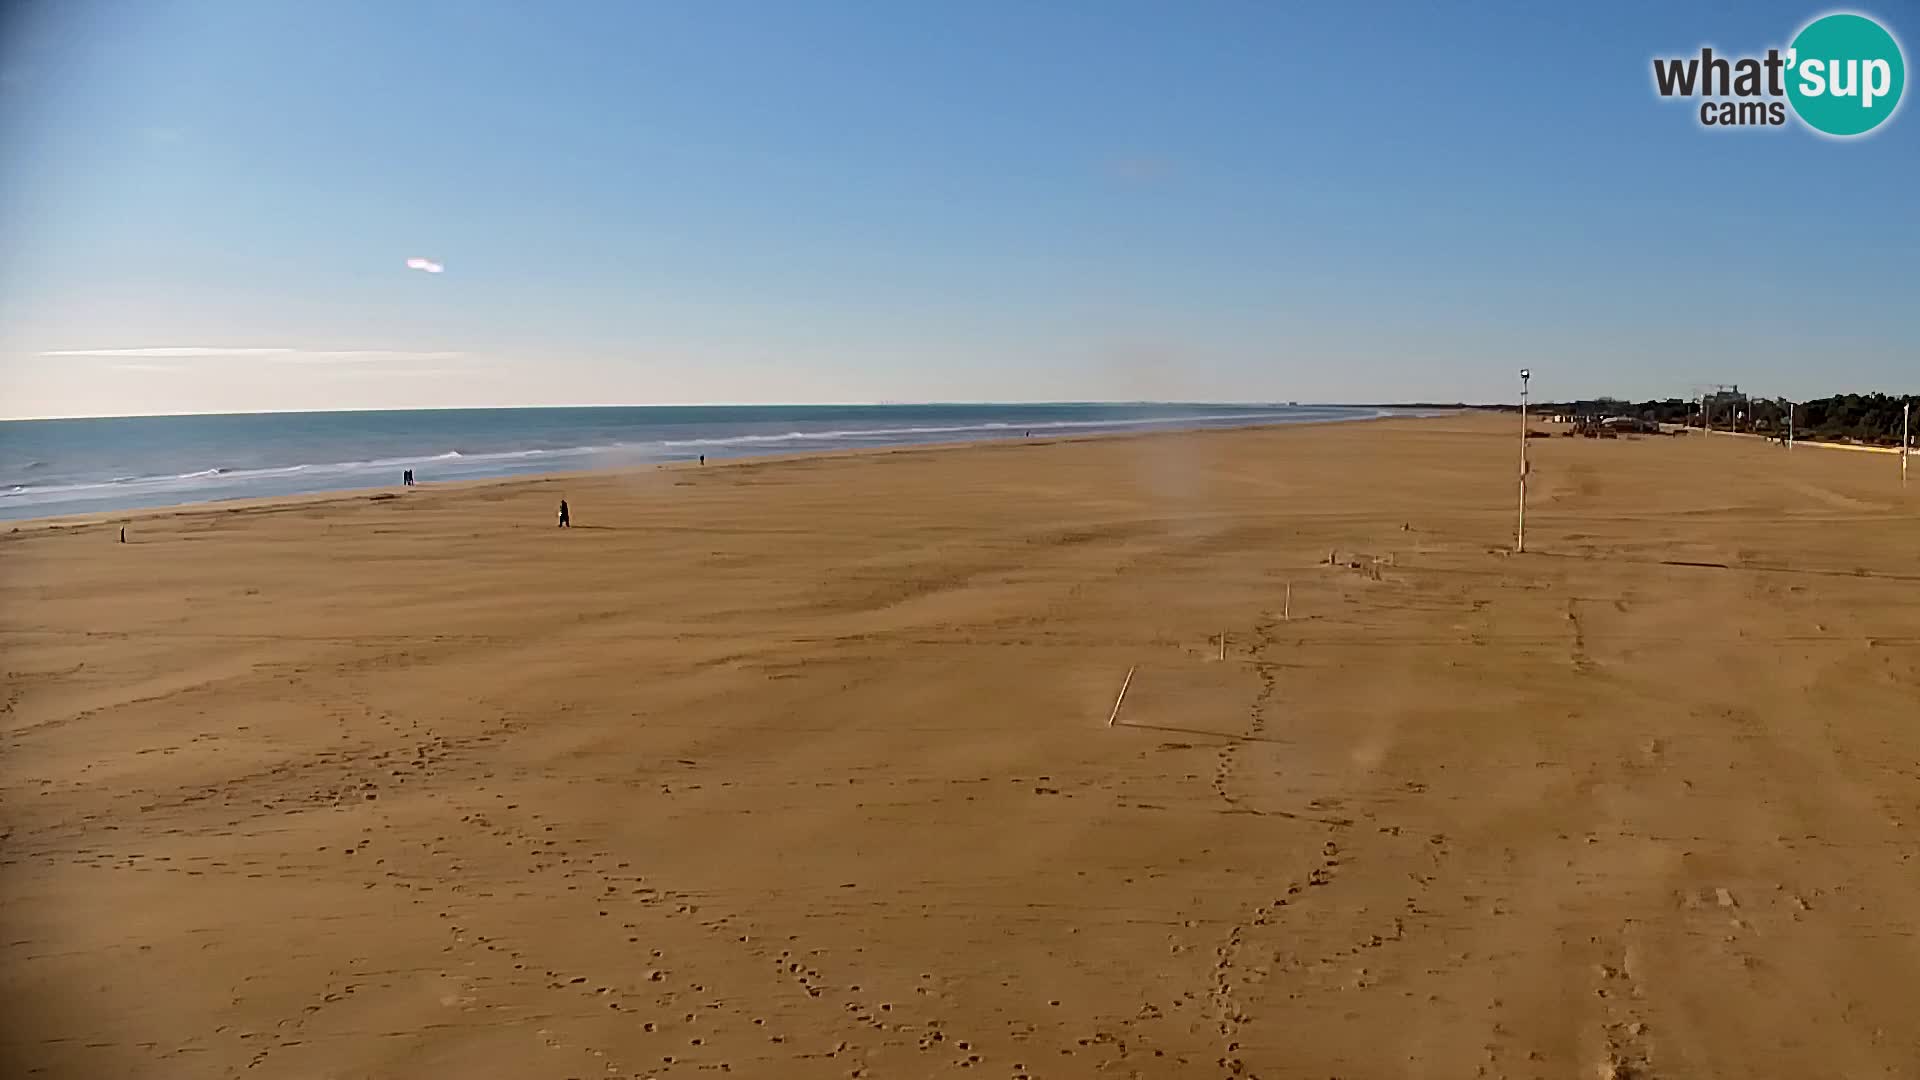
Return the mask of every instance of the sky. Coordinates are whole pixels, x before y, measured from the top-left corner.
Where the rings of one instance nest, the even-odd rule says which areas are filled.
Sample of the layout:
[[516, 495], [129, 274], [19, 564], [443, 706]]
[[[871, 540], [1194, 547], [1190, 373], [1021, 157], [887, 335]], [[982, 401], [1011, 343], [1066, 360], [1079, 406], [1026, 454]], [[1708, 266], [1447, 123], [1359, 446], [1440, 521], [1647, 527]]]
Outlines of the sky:
[[[1120, 400], [1489, 401], [1517, 399], [1517, 369], [1530, 367], [1537, 398], [1686, 396], [1712, 382], [1798, 398], [1848, 391], [1920, 392], [1920, 315], [1912, 271], [1920, 234], [1920, 117], [1910, 105], [1865, 139], [1827, 140], [1801, 127], [1709, 131], [1690, 105], [1654, 95], [1651, 57], [1781, 47], [1823, 7], [1765, 2], [1469, 5], [1079, 2], [682, 2], [14, 0], [0, 14], [0, 417], [309, 409], [601, 404]], [[1920, 6], [1853, 9], [1880, 18], [1915, 55]]]

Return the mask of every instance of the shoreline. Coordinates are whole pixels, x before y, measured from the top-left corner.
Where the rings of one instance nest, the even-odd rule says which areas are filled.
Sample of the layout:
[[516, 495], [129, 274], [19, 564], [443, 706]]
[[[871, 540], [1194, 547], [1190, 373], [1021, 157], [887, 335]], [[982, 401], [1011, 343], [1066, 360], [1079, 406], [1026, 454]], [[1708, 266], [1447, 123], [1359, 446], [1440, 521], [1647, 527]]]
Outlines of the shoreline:
[[[1460, 412], [1425, 412], [1394, 415], [1182, 428], [1166, 430], [1054, 434], [1042, 437], [1007, 437], [869, 447], [843, 448], [715, 458], [706, 465], [680, 460], [643, 465], [533, 473], [418, 483], [412, 490], [419, 493], [449, 493], [576, 480], [583, 481], [669, 472], [824, 459], [1044, 445], [1092, 441], [1153, 439], [1266, 430], [1303, 429], [1397, 421], [1438, 419]], [[325, 505], [412, 497], [405, 487], [348, 488], [281, 495], [246, 496], [115, 510], [101, 510], [0, 520], [5, 535], [84, 528], [101, 525], [130, 525], [138, 521], [252, 512], [263, 513]]]

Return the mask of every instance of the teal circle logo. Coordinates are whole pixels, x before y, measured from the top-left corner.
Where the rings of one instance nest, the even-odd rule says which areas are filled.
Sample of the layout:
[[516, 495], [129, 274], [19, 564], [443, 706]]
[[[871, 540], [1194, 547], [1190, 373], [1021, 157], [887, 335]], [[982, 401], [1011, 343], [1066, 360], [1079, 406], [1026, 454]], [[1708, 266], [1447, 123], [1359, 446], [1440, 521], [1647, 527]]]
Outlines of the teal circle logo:
[[1858, 14], [1834, 13], [1815, 20], [1800, 31], [1789, 47], [1787, 94], [1795, 112], [1808, 126], [1828, 135], [1842, 137], [1858, 136], [1874, 129], [1896, 112], [1904, 86], [1904, 58], [1896, 39], [1876, 21]]

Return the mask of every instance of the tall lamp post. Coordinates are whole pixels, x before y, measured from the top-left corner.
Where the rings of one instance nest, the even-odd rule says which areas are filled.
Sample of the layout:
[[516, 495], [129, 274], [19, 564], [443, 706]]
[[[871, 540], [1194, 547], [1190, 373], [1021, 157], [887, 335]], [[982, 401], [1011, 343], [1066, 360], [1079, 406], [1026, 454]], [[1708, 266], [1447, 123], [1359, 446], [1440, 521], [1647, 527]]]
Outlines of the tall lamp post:
[[1523, 367], [1519, 372], [1522, 382], [1522, 397], [1520, 439], [1519, 505], [1515, 549], [1517, 553], [1525, 551], [1525, 518], [1528, 472], [1528, 390], [1530, 370]]

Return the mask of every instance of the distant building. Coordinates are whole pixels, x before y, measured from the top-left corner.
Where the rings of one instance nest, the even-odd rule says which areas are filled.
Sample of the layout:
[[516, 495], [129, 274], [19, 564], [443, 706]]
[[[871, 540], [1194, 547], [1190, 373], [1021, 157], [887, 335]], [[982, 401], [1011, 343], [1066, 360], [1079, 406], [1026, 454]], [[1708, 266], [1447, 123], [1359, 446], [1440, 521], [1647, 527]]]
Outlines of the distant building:
[[1709, 413], [1714, 417], [1729, 416], [1737, 409], [1744, 417], [1750, 410], [1751, 406], [1749, 395], [1741, 392], [1737, 385], [1720, 388], [1713, 392], [1703, 395], [1703, 401]]

